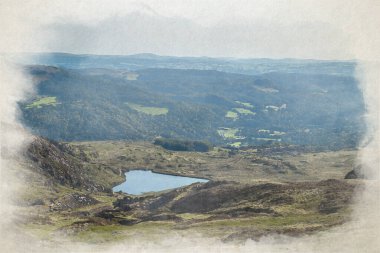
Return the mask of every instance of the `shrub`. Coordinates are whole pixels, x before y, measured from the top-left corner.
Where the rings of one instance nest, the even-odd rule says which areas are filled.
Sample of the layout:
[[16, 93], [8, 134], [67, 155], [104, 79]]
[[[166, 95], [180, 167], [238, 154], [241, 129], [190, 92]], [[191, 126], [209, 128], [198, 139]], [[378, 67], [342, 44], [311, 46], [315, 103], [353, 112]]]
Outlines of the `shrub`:
[[202, 141], [181, 140], [176, 139], [162, 138], [157, 138], [159, 139], [155, 139], [154, 144], [162, 147], [168, 150], [179, 151], [189, 151], [204, 152], [208, 152], [212, 147], [212, 145], [206, 142]]

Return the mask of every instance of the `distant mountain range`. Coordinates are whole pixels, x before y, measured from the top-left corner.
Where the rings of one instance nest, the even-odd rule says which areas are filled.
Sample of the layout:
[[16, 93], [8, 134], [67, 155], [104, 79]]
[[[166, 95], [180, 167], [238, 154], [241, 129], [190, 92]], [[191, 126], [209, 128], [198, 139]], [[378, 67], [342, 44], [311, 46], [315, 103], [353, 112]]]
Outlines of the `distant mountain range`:
[[331, 61], [299, 59], [269, 59], [263, 58], [255, 59], [221, 58], [199, 57], [184, 57], [162, 56], [148, 53], [122, 56], [116, 55], [81, 55], [62, 53], [35, 53], [33, 54], [13, 55], [13, 58], [24, 64], [35, 65], [35, 64], [55, 66], [72, 69], [104, 68], [109, 69], [120, 69], [137, 70], [151, 68], [187, 69], [208, 70], [216, 70], [226, 72], [252, 75], [272, 72], [295, 73], [341, 75], [352, 76], [356, 65], [356, 61]]
[[126, 56], [111, 56], [77, 55], [56, 53], [33, 55], [26, 68], [33, 76], [37, 86], [37, 95], [24, 103], [20, 104], [23, 115], [23, 120], [35, 133], [58, 141], [101, 140], [125, 139], [130, 140], [152, 140], [159, 136], [170, 138], [197, 140], [206, 140], [217, 145], [229, 145], [237, 147], [247, 145], [278, 144], [282, 143], [312, 146], [331, 149], [351, 148], [356, 146], [364, 130], [362, 118], [364, 111], [363, 97], [354, 77], [355, 62], [303, 60], [286, 59], [282, 60], [262, 59], [216, 59], [204, 57], [170, 57], [145, 54]]

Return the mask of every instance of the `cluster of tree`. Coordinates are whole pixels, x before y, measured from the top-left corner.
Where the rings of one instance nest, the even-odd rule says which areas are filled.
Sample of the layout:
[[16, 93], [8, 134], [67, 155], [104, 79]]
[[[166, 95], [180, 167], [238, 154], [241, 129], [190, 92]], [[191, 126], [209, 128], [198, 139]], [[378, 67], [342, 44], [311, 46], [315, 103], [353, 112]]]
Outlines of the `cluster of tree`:
[[189, 151], [204, 152], [208, 152], [212, 147], [212, 145], [206, 142], [200, 141], [182, 140], [176, 139], [162, 138], [158, 138], [154, 140], [154, 144], [162, 147], [169, 150], [178, 151]]

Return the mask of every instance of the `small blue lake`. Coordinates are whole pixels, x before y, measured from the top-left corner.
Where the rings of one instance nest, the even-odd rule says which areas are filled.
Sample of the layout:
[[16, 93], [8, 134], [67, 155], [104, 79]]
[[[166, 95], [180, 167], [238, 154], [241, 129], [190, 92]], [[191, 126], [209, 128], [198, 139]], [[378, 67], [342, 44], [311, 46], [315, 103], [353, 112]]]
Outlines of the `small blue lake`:
[[117, 192], [121, 191], [129, 194], [138, 195], [149, 192], [156, 192], [180, 187], [192, 184], [198, 182], [208, 182], [208, 180], [204, 179], [187, 177], [168, 175], [156, 173], [148, 170], [133, 170], [125, 173], [126, 178], [125, 182], [113, 188], [113, 192]]

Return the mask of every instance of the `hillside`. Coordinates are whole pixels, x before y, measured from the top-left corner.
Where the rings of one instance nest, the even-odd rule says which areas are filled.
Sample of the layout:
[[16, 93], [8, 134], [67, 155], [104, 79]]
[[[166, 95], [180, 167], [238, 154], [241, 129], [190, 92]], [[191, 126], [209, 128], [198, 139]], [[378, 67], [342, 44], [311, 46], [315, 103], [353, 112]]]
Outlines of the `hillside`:
[[[229, 240], [257, 239], [271, 233], [297, 235], [324, 230], [348, 221], [351, 210], [350, 203], [355, 187], [361, 183], [356, 180], [343, 180], [344, 175], [354, 167], [355, 151], [343, 151], [312, 153], [277, 152], [273, 151], [271, 156], [263, 155], [262, 150], [240, 151], [233, 153], [223, 149], [217, 149], [212, 152], [177, 152], [165, 150], [151, 143], [121, 142], [103, 142], [57, 143], [41, 138], [36, 138], [26, 153], [28, 166], [24, 166], [23, 173], [28, 175], [24, 192], [19, 200], [18, 213], [22, 218], [18, 225], [30, 234], [41, 240], [49, 240], [57, 236], [95, 243], [102, 243], [135, 236], [142, 233], [147, 236], [173, 232], [179, 234], [198, 233]], [[109, 188], [123, 181], [123, 171], [156, 164], [160, 165], [151, 169], [161, 173], [203, 177], [211, 179], [207, 184], [198, 183], [177, 189], [135, 196], [122, 193], [111, 193]], [[227, 167], [221, 168], [222, 163]]]
[[278, 144], [282, 143], [311, 146], [323, 149], [331, 149], [352, 148], [356, 146], [364, 130], [361, 118], [364, 112], [363, 98], [354, 78], [349, 75], [276, 72], [269, 72], [256, 75], [237, 74], [213, 70], [143, 69], [133, 71], [126, 69], [69, 69], [45, 66], [29, 66], [28, 70], [34, 77], [37, 87], [37, 95], [19, 106], [23, 114], [23, 122], [37, 134], [59, 141], [108, 140], [146, 140], [150, 141], [159, 136], [167, 138], [208, 141], [213, 144], [236, 146]]

